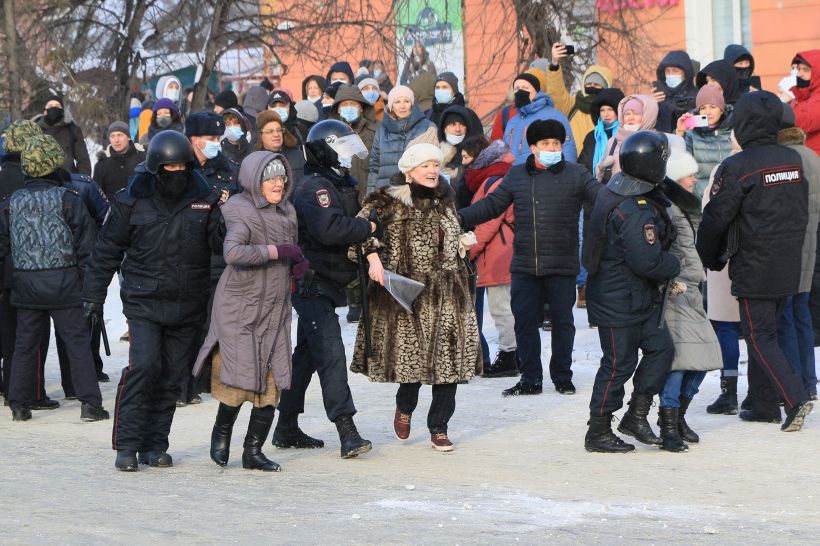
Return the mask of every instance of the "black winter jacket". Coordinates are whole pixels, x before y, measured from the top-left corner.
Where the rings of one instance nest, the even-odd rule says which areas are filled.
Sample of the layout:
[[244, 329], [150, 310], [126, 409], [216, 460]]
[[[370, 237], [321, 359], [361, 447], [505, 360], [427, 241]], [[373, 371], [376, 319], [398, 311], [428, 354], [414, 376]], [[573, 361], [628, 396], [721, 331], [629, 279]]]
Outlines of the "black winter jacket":
[[42, 115], [37, 121], [44, 134], [50, 135], [59, 143], [65, 154], [64, 163], [63, 168], [73, 173], [79, 173], [91, 176], [91, 164], [83, 133], [79, 126], [72, 121], [61, 120], [53, 125], [48, 125]]
[[783, 106], [774, 94], [763, 91], [743, 95], [736, 104], [734, 133], [743, 151], [725, 159], [716, 171], [709, 202], [704, 211], [696, 246], [704, 266], [712, 270], [723, 270], [727, 256], [731, 255], [729, 274], [732, 281], [732, 294], [739, 297], [754, 298], [776, 298], [796, 294], [799, 290], [802, 259], [802, 249], [808, 218], [808, 184], [804, 176], [801, 156], [793, 149], [777, 144], [777, 138]]
[[210, 255], [222, 252], [223, 225], [218, 203], [220, 196], [198, 172], [194, 171], [182, 196], [174, 203], [166, 203], [155, 190], [156, 177], [140, 166], [129, 182], [128, 188], [116, 194], [109, 217], [103, 228], [87, 269], [83, 293], [85, 301], [103, 303], [113, 274], [119, 267], [123, 276], [121, 291], [124, 315], [128, 318], [140, 318], [167, 325], [204, 323], [209, 290]]
[[500, 185], [491, 193], [471, 206], [458, 211], [466, 228], [478, 225], [503, 214], [510, 205], [514, 206], [515, 222], [514, 253], [510, 268], [510, 272], [534, 275], [556, 275], [577, 276], [579, 272], [579, 216], [583, 206], [591, 208], [602, 185], [582, 165], [562, 161], [546, 169], [536, 168], [534, 161], [534, 156], [530, 155], [525, 164], [512, 167]]
[[[239, 165], [223, 153], [219, 153], [216, 157], [207, 161], [196, 170], [203, 176], [214, 191], [220, 194], [219, 206], [232, 196], [243, 191], [238, 179]], [[219, 253], [211, 256], [211, 268], [210, 275], [212, 286], [217, 283], [227, 265], [223, 255]]]
[[[674, 134], [678, 118], [684, 113], [694, 109], [696, 96], [698, 91], [694, 83], [694, 70], [691, 59], [685, 51], [677, 50], [670, 52], [665, 56], [657, 67], [656, 73], [658, 84], [658, 90], [664, 92], [666, 97], [659, 105], [659, 110], [655, 128], [659, 131]], [[685, 75], [683, 82], [671, 90], [665, 83], [665, 68], [670, 66], [679, 68], [684, 71]]]
[[69, 173], [68, 171], [60, 170], [59, 175], [63, 186], [78, 193], [82, 201], [85, 205], [93, 220], [98, 229], [101, 228], [110, 209], [110, 202], [97, 183], [91, 178], [86, 175]]
[[133, 174], [138, 164], [145, 160], [145, 151], [144, 146], [130, 142], [124, 154], [116, 153], [109, 145], [98, 157], [98, 161], [94, 168], [93, 179], [102, 189], [106, 196], [110, 199], [119, 191], [127, 186], [129, 177]]

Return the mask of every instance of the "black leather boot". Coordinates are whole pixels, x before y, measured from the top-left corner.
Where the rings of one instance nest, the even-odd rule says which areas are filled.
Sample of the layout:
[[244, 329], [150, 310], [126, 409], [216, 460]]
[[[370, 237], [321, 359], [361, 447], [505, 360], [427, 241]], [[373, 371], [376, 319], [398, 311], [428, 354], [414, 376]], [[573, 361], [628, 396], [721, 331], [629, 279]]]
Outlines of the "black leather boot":
[[678, 428], [680, 436], [685, 442], [692, 443], [699, 443], [699, 435], [690, 428], [685, 420], [685, 416], [692, 399], [681, 396], [679, 399], [680, 403], [680, 406], [678, 414]]
[[324, 448], [324, 443], [322, 440], [310, 437], [301, 430], [298, 425], [298, 413], [284, 412], [280, 412], [276, 427], [275, 427], [272, 439], [272, 445], [279, 448], [296, 448], [305, 449]]
[[482, 377], [486, 378], [509, 377], [514, 377], [519, 375], [517, 363], [517, 351], [501, 351], [499, 350], [494, 361], [490, 364], [484, 367]]
[[647, 419], [647, 417], [652, 401], [652, 396], [638, 394], [633, 392], [630, 401], [628, 402], [629, 408], [622, 418], [618, 428], [620, 432], [634, 437], [642, 443], [650, 445], [661, 445], [661, 440], [653, 431]]
[[628, 444], [612, 432], [611, 425], [612, 415], [608, 414], [604, 416], [591, 416], [588, 422], [589, 427], [585, 437], [585, 449], [590, 452], [609, 453], [625, 453], [634, 451], [634, 445]]
[[219, 466], [225, 467], [229, 460], [229, 453], [233, 427], [238, 415], [240, 411], [240, 407], [233, 407], [220, 403], [213, 428], [211, 438], [210, 457]]
[[737, 415], [738, 411], [737, 390], [737, 377], [723, 377], [721, 380], [721, 393], [714, 403], [706, 407], [707, 413], [712, 414]]
[[682, 439], [678, 431], [679, 409], [670, 407], [661, 407], [659, 411], [661, 424], [660, 429], [662, 442], [661, 449], [672, 452], [683, 452], [688, 451], [688, 446]]
[[341, 458], [353, 458], [361, 454], [369, 452], [372, 448], [372, 443], [360, 437], [351, 415], [345, 415], [337, 418], [334, 422], [337, 428], [339, 434], [341, 446]]
[[115, 464], [116, 469], [125, 472], [131, 472], [138, 471], [138, 463], [136, 453], [137, 452], [125, 450], [118, 450], [117, 453]]
[[281, 470], [280, 465], [270, 460], [262, 453], [261, 449], [270, 431], [273, 422], [274, 414], [274, 408], [269, 406], [264, 408], [254, 408], [251, 413], [246, 437], [244, 443], [244, 449], [242, 457], [243, 468], [260, 470], [268, 472], [277, 472]]

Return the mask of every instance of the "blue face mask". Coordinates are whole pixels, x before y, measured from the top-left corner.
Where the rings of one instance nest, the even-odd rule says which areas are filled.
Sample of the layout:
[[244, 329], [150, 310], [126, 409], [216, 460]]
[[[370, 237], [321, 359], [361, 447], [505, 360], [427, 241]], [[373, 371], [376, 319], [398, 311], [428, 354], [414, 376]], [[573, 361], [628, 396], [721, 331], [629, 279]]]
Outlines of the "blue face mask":
[[213, 159], [218, 155], [221, 150], [221, 146], [219, 142], [207, 141], [204, 148], [202, 148], [202, 152], [204, 156], [208, 159]]
[[363, 97], [372, 105], [376, 103], [380, 96], [380, 92], [373, 90], [375, 91], [369, 91], [363, 92]]
[[343, 106], [339, 108], [339, 113], [340, 117], [349, 123], [353, 123], [360, 117], [360, 113], [359, 109], [353, 106]]
[[237, 141], [241, 139], [244, 135], [243, 131], [240, 127], [236, 126], [227, 127], [226, 131], [228, 139], [232, 141]]
[[352, 157], [346, 157], [338, 156], [338, 162], [341, 167], [349, 169], [352, 167]]
[[272, 109], [274, 112], [278, 114], [281, 119], [282, 123], [286, 122], [289, 116], [289, 109], [287, 108], [278, 107]]
[[450, 103], [453, 99], [453, 94], [451, 91], [444, 89], [435, 89], [434, 94], [437, 103], [442, 104], [446, 104]]
[[379, 78], [383, 73], [383, 71], [379, 69], [375, 69], [373, 72], [373, 75], [375, 78]]
[[551, 152], [553, 151], [539, 151], [538, 156], [538, 161], [543, 165], [547, 167], [554, 165], [562, 160], [562, 151]]
[[617, 122], [618, 124], [617, 120], [613, 122], [607, 122], [602, 120], [603, 127], [606, 129], [609, 129], [612, 128]]
[[665, 81], [666, 85], [671, 89], [678, 87], [683, 81], [682, 77], [678, 75], [673, 75], [671, 76], [666, 76]]

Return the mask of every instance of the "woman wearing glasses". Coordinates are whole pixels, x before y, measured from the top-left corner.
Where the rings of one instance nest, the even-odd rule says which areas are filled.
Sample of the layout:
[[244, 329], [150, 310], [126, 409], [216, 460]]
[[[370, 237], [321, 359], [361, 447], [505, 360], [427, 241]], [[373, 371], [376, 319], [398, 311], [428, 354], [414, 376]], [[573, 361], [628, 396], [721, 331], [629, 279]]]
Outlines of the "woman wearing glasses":
[[293, 183], [296, 184], [303, 176], [305, 161], [303, 146], [299, 136], [291, 133], [284, 125], [279, 115], [270, 109], [257, 114], [256, 122], [260, 132], [256, 145], [256, 150], [275, 152], [285, 156], [293, 172]]

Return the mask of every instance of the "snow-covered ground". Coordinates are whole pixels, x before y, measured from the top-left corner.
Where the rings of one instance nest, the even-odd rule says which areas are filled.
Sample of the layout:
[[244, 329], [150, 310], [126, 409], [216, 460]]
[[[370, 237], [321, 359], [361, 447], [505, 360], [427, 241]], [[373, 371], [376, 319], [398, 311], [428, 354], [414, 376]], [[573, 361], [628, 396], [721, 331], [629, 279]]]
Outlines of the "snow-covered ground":
[[[239, 459], [249, 410], [244, 408], [234, 431], [232, 459], [227, 468], [216, 467], [208, 457], [209, 438], [217, 404], [206, 395], [204, 404], [178, 409], [171, 436], [172, 469], [146, 469], [132, 475], [115, 471], [110, 446], [111, 422], [80, 423], [78, 401], [63, 402], [55, 353], [48, 354], [47, 391], [64, 405], [56, 411], [36, 413], [30, 422], [13, 423], [7, 407], [0, 420], [0, 539], [5, 544], [75, 543], [80, 544], [236, 543], [305, 544], [623, 544], [637, 542], [695, 544], [816, 544], [820, 533], [820, 471], [820, 412], [812, 415], [801, 433], [785, 434], [775, 425], [741, 423], [737, 417], [706, 415], [705, 408], [718, 394], [718, 372], [710, 373], [687, 416], [702, 440], [686, 454], [671, 454], [643, 445], [630, 455], [589, 454], [582, 449], [590, 390], [600, 354], [597, 332], [586, 328], [586, 312], [576, 309], [575, 396], [562, 396], [549, 389], [542, 396], [502, 399], [499, 392], [515, 380], [478, 378], [459, 388], [458, 407], [449, 428], [457, 449], [448, 455], [432, 451], [424, 425], [431, 392], [424, 388], [410, 441], [401, 445], [392, 434], [395, 385], [370, 384], [362, 375], [351, 376], [359, 431], [375, 445], [373, 452], [353, 460], [340, 460], [335, 428], [324, 416], [317, 378], [311, 383], [303, 429], [327, 442], [326, 449], [311, 451], [277, 450], [268, 444], [265, 453], [284, 467], [279, 475], [243, 470]], [[101, 385], [107, 408], [112, 410], [121, 369], [127, 364], [127, 345], [116, 340], [125, 329], [115, 281], [105, 310], [114, 354], [104, 362], [113, 382]], [[355, 328], [342, 321], [346, 345], [351, 351]], [[493, 350], [496, 335], [488, 314], [486, 332]], [[544, 363], [549, 360], [549, 335], [542, 332]]]

